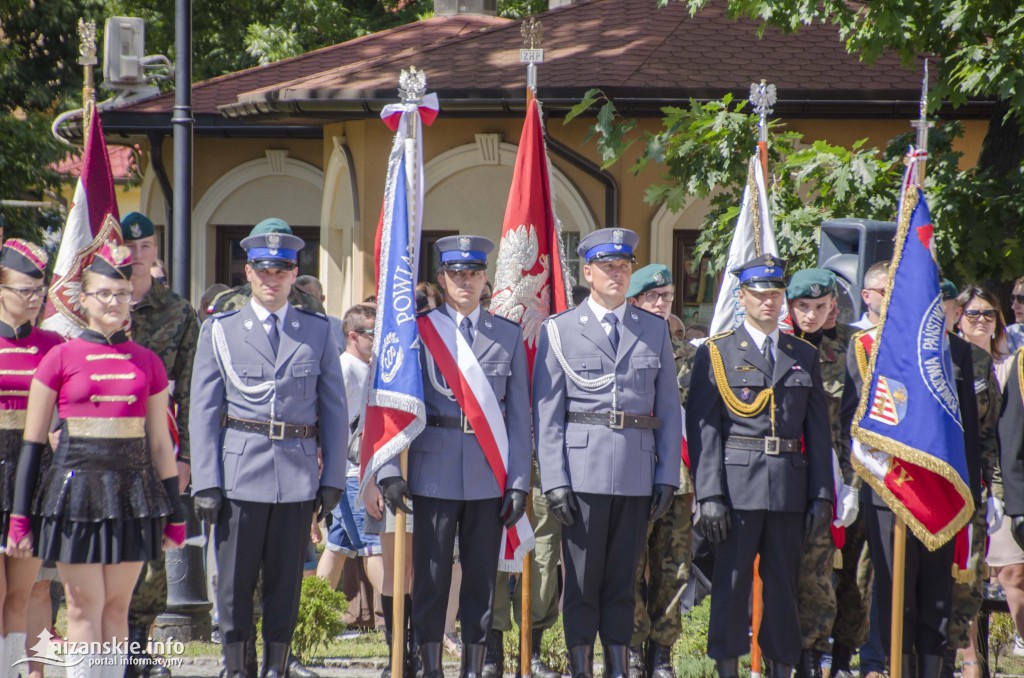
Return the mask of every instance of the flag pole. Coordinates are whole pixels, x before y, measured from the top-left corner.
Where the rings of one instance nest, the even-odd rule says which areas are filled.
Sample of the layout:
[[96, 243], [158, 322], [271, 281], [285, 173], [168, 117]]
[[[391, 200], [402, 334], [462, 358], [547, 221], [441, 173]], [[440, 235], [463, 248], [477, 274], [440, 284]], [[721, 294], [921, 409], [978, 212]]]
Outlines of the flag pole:
[[[766, 189], [768, 184], [768, 117], [772, 112], [777, 98], [775, 84], [768, 84], [763, 78], [759, 83], [751, 83], [749, 99], [759, 117], [758, 128], [758, 153]], [[752, 595], [752, 609], [751, 674], [753, 678], [761, 677], [762, 661], [762, 654], [759, 642], [759, 631], [763, 616], [763, 583], [759, 573], [760, 557], [758, 553], [754, 562], [754, 577]], [[756, 256], [763, 254], [761, 250], [762, 238], [758, 232], [754, 240]], [[758, 204], [754, 209], [760, 209]]]
[[[907, 526], [905, 522], [899, 515], [895, 515], [893, 555], [893, 562], [890, 664], [890, 678], [910, 678], [902, 676], [903, 634], [904, 615]], [[919, 110], [919, 118], [910, 124], [917, 130], [916, 147], [908, 161], [915, 163], [917, 186], [923, 188], [925, 176], [925, 162], [927, 155], [927, 146], [928, 130], [933, 124], [927, 120], [928, 63], [926, 58], [924, 62], [922, 86]], [[902, 190], [910, 190], [911, 186], [905, 186]], [[900, 204], [907, 198], [903, 194]]]
[[94, 75], [93, 68], [98, 62], [96, 48], [96, 25], [94, 20], [87, 21], [80, 17], [78, 24], [79, 46], [80, 55], [78, 61], [84, 70], [84, 82], [82, 91], [83, 111], [82, 122], [83, 144], [87, 141], [92, 117], [95, 107]]
[[[401, 674], [404, 670], [406, 640], [405, 632], [406, 561], [408, 557], [406, 545], [407, 519], [405, 512], [395, 509], [395, 518], [392, 631], [391, 663], [392, 671]], [[402, 103], [408, 106], [401, 123], [407, 125], [408, 134], [405, 140], [407, 190], [413, 195], [418, 194], [415, 182], [419, 180], [417, 151], [418, 147], [418, 107], [425, 92], [426, 83], [424, 75], [413, 66], [401, 72], [399, 89]], [[407, 222], [410, 229], [415, 229], [417, 200], [408, 200], [407, 205], [410, 212]], [[400, 452], [400, 471], [403, 478], [408, 477], [408, 447]], [[418, 243], [417, 233], [410, 233], [410, 243]], [[408, 162], [411, 154], [413, 162]]]
[[[521, 603], [520, 636], [520, 676], [528, 677], [532, 675], [531, 661], [532, 651], [532, 569], [533, 555], [527, 550], [523, 558], [520, 589]], [[544, 51], [540, 46], [543, 31], [541, 23], [534, 16], [522, 22], [521, 31], [524, 46], [520, 50], [520, 63], [526, 63], [526, 115], [536, 97], [537, 79], [537, 63], [543, 63]], [[532, 525], [534, 512], [531, 486], [527, 494], [526, 507], [526, 514]]]

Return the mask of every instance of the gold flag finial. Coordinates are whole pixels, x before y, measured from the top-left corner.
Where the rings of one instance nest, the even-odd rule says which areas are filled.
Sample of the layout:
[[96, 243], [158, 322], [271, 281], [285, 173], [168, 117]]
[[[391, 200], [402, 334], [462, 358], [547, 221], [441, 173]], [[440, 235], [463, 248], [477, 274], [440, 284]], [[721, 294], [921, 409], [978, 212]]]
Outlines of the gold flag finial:
[[523, 40], [524, 49], [533, 50], [540, 49], [543, 34], [542, 21], [537, 21], [535, 17], [531, 17], [527, 20], [524, 20], [521, 26], [521, 33]]
[[82, 130], [83, 140], [87, 139], [92, 116], [95, 106], [95, 96], [93, 68], [98, 62], [96, 43], [96, 26], [95, 21], [80, 18], [78, 23], [79, 45], [80, 56], [78, 62], [84, 69]]

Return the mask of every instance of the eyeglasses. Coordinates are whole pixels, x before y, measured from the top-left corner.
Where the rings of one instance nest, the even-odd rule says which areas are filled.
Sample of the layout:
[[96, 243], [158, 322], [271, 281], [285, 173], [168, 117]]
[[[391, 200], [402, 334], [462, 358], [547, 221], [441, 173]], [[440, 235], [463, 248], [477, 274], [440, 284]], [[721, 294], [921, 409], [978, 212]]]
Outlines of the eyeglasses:
[[375, 335], [374, 330], [370, 329], [357, 329], [353, 331], [359, 334], [362, 334], [372, 339]]
[[884, 295], [885, 293], [885, 289], [883, 288], [864, 288], [865, 291], [869, 291], [874, 292], [880, 295]]
[[1012, 294], [1011, 297], [1012, 302], [1020, 305], [1024, 305], [1024, 295]]
[[647, 302], [653, 304], [658, 302], [659, 298], [664, 300], [667, 302], [672, 302], [675, 296], [674, 291], [661, 293], [654, 291], [648, 291], [642, 295]]
[[30, 301], [45, 296], [47, 289], [45, 286], [35, 287], [14, 287], [6, 285], [0, 285], [0, 288], [2, 288], [13, 292], [25, 301]]
[[984, 310], [973, 309], [969, 310], [965, 310], [964, 314], [970, 321], [977, 322], [982, 318], [988, 321], [995, 321], [997, 317], [997, 311], [993, 309]]
[[131, 292], [127, 290], [115, 292], [106, 289], [93, 292], [84, 293], [85, 296], [90, 296], [105, 304], [108, 304], [115, 299], [117, 303], [127, 303], [131, 297]]

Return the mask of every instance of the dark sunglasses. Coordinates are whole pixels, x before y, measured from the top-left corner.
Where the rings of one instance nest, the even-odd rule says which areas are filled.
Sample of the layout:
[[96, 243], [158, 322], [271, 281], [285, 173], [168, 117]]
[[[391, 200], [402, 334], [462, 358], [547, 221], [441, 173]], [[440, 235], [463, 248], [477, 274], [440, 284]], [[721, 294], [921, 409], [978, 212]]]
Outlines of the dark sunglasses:
[[369, 337], [374, 337], [374, 330], [370, 329], [355, 329], [354, 332], [365, 335]]
[[1011, 297], [1012, 302], [1017, 304], [1024, 305], [1024, 295], [1012, 294]]
[[984, 310], [973, 309], [969, 310], [965, 310], [964, 315], [969, 319], [975, 321], [982, 317], [986, 320], [996, 320], [997, 316], [997, 311], [992, 309]]

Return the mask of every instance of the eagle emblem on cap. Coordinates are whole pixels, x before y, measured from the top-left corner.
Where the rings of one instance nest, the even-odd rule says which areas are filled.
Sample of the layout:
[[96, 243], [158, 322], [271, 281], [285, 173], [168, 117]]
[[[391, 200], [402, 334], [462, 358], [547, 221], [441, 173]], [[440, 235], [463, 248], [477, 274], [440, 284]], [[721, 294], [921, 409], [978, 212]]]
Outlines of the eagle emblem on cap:
[[817, 297], [821, 296], [821, 288], [819, 284], [815, 283], [810, 285], [810, 292], [813, 297]]
[[463, 252], [468, 252], [471, 247], [471, 238], [467, 236], [463, 236], [458, 239], [459, 249]]
[[137, 239], [141, 237], [141, 229], [138, 223], [133, 223], [129, 226], [133, 237]]
[[619, 246], [623, 245], [624, 237], [624, 233], [622, 229], [614, 229], [612, 233], [612, 241], [614, 245]]
[[663, 285], [664, 277], [661, 272], [657, 272], [653, 274], [653, 281], [659, 285]]
[[270, 251], [270, 255], [277, 255], [281, 242], [280, 234], [274, 233], [270, 233], [266, 235], [266, 243]]
[[775, 262], [771, 255], [766, 255], [765, 260], [765, 266], [770, 268], [775, 266]]

